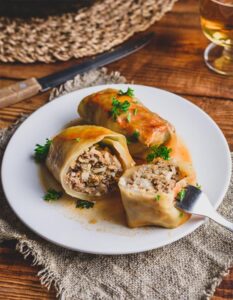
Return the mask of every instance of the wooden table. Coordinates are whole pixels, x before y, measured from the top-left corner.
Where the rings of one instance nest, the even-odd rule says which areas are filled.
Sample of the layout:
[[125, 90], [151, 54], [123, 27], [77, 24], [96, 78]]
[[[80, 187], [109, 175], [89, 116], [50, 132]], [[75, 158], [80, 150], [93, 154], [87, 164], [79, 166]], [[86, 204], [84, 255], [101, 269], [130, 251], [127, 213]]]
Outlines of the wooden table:
[[[156, 32], [156, 37], [152, 43], [143, 50], [109, 66], [109, 70], [119, 70], [128, 80], [137, 83], [162, 88], [180, 94], [203, 109], [215, 120], [222, 130], [229, 143], [231, 150], [233, 150], [233, 107], [232, 78], [226, 78], [211, 72], [205, 66], [203, 60], [203, 52], [208, 42], [202, 34], [199, 23], [198, 5], [196, 0], [182, 0], [175, 5], [174, 10], [166, 15], [161, 22], [152, 26], [150, 30]], [[15, 241], [1, 243], [0, 250], [0, 299], [55, 299], [55, 293], [53, 289], [49, 292], [44, 288], [40, 286], [39, 280], [36, 275], [40, 268], [30, 266], [31, 259], [24, 260], [15, 250]], [[40, 64], [27, 65], [17, 64], [0, 64], [0, 88], [21, 79], [25, 79], [32, 76], [39, 77], [72, 65], [78, 61], [73, 60], [66, 62], [46, 65]], [[47, 101], [48, 92], [10, 107], [0, 110], [0, 127], [8, 126], [18, 119], [21, 113], [31, 113]], [[214, 300], [227, 299], [233, 299], [233, 268], [229, 275], [225, 277], [215, 293]]]

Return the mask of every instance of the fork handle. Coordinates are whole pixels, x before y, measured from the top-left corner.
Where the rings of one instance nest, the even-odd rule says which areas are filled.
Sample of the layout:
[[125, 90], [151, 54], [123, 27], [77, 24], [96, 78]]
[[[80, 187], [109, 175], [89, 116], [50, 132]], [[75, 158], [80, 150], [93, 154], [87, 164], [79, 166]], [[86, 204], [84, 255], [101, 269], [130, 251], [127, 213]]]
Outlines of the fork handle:
[[208, 217], [213, 220], [219, 224], [223, 226], [229, 230], [233, 232], [233, 223], [231, 222], [230, 222], [223, 217], [218, 213], [215, 211], [213, 211]]

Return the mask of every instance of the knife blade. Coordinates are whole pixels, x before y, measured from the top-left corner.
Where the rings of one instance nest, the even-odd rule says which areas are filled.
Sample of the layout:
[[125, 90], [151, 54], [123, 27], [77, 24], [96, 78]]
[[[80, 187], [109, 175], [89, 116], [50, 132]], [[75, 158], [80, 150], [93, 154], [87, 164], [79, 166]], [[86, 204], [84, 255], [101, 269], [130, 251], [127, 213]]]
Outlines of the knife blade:
[[110, 63], [114, 62], [135, 52], [147, 45], [152, 39], [154, 35], [153, 33], [148, 33], [141, 37], [128, 41], [112, 50], [108, 52], [98, 55], [79, 64], [73, 66], [64, 70], [58, 72], [38, 79], [32, 78], [25, 80], [4, 88], [0, 90], [0, 108], [13, 104], [33, 96], [40, 92], [44, 92], [61, 84], [71, 79], [77, 75], [82, 74], [96, 68], [104, 66]]

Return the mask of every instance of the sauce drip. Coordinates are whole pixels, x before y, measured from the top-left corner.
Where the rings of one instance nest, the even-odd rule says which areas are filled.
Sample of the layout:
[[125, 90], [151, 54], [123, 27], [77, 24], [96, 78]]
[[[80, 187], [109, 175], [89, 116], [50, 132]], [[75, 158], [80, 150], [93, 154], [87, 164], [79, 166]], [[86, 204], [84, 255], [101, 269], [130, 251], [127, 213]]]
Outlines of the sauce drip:
[[171, 138], [166, 144], [167, 147], [172, 149], [172, 151], [170, 154], [171, 158], [174, 158], [178, 160], [179, 161], [187, 162], [188, 163], [192, 163], [192, 161], [191, 156], [188, 149], [180, 137], [174, 134], [171, 137]]

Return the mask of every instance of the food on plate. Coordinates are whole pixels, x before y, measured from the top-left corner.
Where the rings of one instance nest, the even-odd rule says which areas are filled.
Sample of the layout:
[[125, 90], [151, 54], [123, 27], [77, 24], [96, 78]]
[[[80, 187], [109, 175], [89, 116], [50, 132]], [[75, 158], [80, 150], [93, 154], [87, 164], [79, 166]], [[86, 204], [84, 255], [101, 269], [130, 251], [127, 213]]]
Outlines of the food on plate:
[[43, 198], [46, 201], [54, 201], [60, 199], [62, 197], [63, 193], [62, 191], [56, 191], [55, 189], [51, 188], [49, 188], [45, 194]]
[[37, 163], [41, 163], [45, 161], [48, 154], [51, 143], [51, 140], [47, 139], [46, 140], [46, 141], [44, 145], [38, 144], [36, 144], [36, 146], [34, 150], [34, 158]]
[[65, 129], [52, 139], [46, 160], [46, 165], [55, 178], [60, 182], [64, 190], [67, 194], [82, 200], [97, 200], [113, 191], [117, 188], [117, 182], [124, 171], [128, 168], [133, 166], [134, 162], [128, 150], [125, 137], [106, 128], [95, 126], [84, 125], [82, 126], [76, 126]]
[[195, 173], [191, 164], [178, 162], [174, 160], [166, 161], [162, 159], [158, 159], [152, 164], [145, 164], [133, 167], [125, 171], [125, 172], [119, 181], [119, 186], [123, 203], [126, 213], [129, 227], [138, 227], [148, 225], [157, 225], [168, 228], [174, 228], [186, 222], [191, 215], [182, 212], [175, 207], [175, 201], [181, 201], [183, 196], [184, 198], [185, 188], [188, 184], [195, 184]]
[[[76, 198], [76, 208], [83, 211], [93, 211], [93, 216], [99, 212], [106, 216], [107, 211], [111, 214], [117, 213], [110, 203], [109, 198], [112, 192], [117, 191], [121, 193], [114, 193], [117, 202], [120, 206], [121, 216], [127, 217], [128, 226], [132, 228], [150, 225], [155, 225], [167, 228], [175, 228], [188, 220], [190, 215], [176, 208], [176, 201], [182, 201], [186, 192], [184, 187], [196, 184], [196, 177], [189, 152], [182, 141], [177, 135], [172, 125], [157, 114], [152, 112], [139, 102], [134, 95], [134, 91], [130, 87], [125, 91], [108, 88], [85, 97], [79, 104], [78, 111], [84, 122], [92, 125], [79, 125], [66, 128], [51, 140], [47, 139], [44, 145], [36, 144], [34, 156], [36, 162], [45, 163], [47, 172], [60, 183], [62, 188], [54, 185], [47, 185], [47, 190], [43, 200], [50, 201], [58, 200], [65, 197], [65, 193]], [[137, 167], [130, 154], [136, 158]]]
[[126, 92], [119, 90], [109, 88], [90, 95], [84, 98], [79, 104], [78, 111], [82, 118], [91, 124], [103, 126], [120, 133], [126, 136], [130, 153], [135, 157], [144, 158], [150, 152], [150, 147], [157, 146], [157, 147], [167, 142], [174, 132], [173, 126], [168, 122], [155, 113], [152, 112], [141, 103], [134, 96], [133, 90], [129, 88]]

